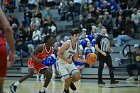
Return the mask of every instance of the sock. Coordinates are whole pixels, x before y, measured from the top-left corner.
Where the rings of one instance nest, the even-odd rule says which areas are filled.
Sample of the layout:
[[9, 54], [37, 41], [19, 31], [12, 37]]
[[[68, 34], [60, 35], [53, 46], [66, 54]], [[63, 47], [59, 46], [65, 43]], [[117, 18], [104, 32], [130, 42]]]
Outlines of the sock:
[[44, 92], [46, 88], [44, 87], [42, 87], [41, 92]]
[[20, 84], [18, 80], [17, 82], [14, 83], [15, 86], [18, 86]]

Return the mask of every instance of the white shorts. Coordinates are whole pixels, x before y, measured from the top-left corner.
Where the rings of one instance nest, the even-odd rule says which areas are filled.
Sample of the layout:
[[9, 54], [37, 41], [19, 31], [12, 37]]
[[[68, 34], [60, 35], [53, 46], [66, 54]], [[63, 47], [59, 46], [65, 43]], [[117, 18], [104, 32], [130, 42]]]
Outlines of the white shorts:
[[69, 77], [71, 76], [69, 75], [72, 75], [77, 72], [79, 72], [77, 68], [74, 64], [75, 63], [69, 64], [63, 64], [58, 62], [56, 66], [57, 68], [58, 73], [61, 75], [62, 79], [64, 79], [64, 80]]

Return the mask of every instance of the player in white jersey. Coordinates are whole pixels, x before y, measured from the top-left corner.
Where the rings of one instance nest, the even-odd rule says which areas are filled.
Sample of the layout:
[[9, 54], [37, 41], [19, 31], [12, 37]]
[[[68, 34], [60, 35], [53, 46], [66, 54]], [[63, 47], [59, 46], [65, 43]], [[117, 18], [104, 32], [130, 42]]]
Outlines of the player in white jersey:
[[[57, 54], [59, 58], [58, 62], [57, 63], [57, 69], [60, 74], [65, 81], [64, 88], [64, 92], [62, 93], [69, 93], [69, 87], [74, 91], [76, 91], [76, 88], [73, 82], [75, 82], [79, 80], [80, 78], [80, 74], [76, 66], [74, 65], [73, 60], [79, 62], [86, 62], [86, 60], [83, 60], [79, 58], [78, 51], [78, 46], [77, 42], [79, 38], [79, 30], [75, 28], [76, 29], [72, 29], [71, 34], [71, 40], [65, 41], [60, 48], [57, 53]], [[69, 76], [72, 75], [72, 78]]]

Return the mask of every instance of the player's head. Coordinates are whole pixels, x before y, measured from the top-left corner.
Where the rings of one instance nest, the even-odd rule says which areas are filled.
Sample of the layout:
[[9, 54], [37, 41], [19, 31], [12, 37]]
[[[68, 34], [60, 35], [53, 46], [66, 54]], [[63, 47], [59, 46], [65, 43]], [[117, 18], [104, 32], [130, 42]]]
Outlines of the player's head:
[[73, 28], [71, 32], [70, 32], [73, 39], [75, 39], [76, 41], [80, 38], [79, 37], [80, 32], [78, 28]]
[[53, 45], [55, 42], [55, 38], [53, 36], [49, 35], [47, 35], [46, 37], [45, 35], [44, 42], [45, 43], [47, 43], [47, 45], [53, 46]]
[[101, 33], [104, 37], [106, 35], [107, 31], [105, 27], [102, 27]]

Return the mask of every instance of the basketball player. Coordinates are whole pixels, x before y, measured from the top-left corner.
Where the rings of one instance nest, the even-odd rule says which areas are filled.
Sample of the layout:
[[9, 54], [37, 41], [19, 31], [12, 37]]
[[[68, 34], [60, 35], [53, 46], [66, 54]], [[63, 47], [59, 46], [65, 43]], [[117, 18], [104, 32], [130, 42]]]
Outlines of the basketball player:
[[[62, 77], [63, 79], [64, 80], [65, 80], [64, 88], [64, 92], [62, 93], [69, 93], [69, 87], [74, 91], [76, 91], [76, 88], [73, 82], [75, 82], [79, 80], [80, 78], [80, 74], [77, 68], [74, 64], [72, 59], [73, 57], [74, 61], [81, 62], [86, 62], [86, 60], [83, 60], [78, 57], [79, 56], [78, 53], [78, 46], [77, 42], [79, 38], [79, 30], [75, 28], [76, 29], [72, 29], [71, 34], [71, 40], [65, 41], [60, 48], [57, 53], [57, 54], [59, 58], [57, 63], [57, 67], [58, 71]], [[70, 74], [72, 74], [72, 78], [70, 78]]]
[[101, 32], [101, 36], [97, 37], [96, 41], [95, 48], [99, 53], [98, 54], [99, 65], [98, 70], [98, 84], [104, 84], [106, 83], [102, 81], [102, 72], [104, 67], [104, 63], [106, 63], [109, 69], [109, 72], [111, 80], [110, 84], [114, 84], [119, 82], [117, 81], [115, 81], [114, 76], [112, 64], [112, 60], [110, 54], [110, 53], [112, 50], [110, 47], [109, 42], [110, 42], [107, 36], [106, 37], [107, 30], [106, 32], [106, 28], [102, 28]]
[[51, 69], [47, 68], [46, 67], [44, 64], [42, 64], [43, 59], [50, 56], [53, 52], [53, 47], [52, 47], [54, 43], [54, 40], [52, 36], [48, 35], [47, 35], [44, 40], [44, 43], [39, 46], [35, 51], [31, 53], [31, 56], [28, 61], [29, 73], [21, 78], [20, 80], [15, 82], [15, 83], [10, 86], [10, 89], [12, 93], [16, 93], [17, 86], [24, 81], [29, 78], [33, 76], [35, 70], [37, 73], [43, 74], [44, 74], [44, 75], [46, 78], [44, 85], [40, 91], [38, 92], [41, 93], [46, 93], [45, 91], [45, 87], [46, 89], [50, 81], [52, 76], [52, 72]]
[[6, 39], [9, 45], [10, 49], [10, 53], [9, 57], [10, 57], [9, 59], [10, 63], [8, 67], [12, 66], [14, 63], [15, 48], [13, 34], [13, 32], [9, 24], [9, 23], [6, 18], [2, 10], [1, 9], [0, 7], [0, 93], [3, 93], [3, 88], [4, 80], [6, 76], [7, 62], [7, 57], [6, 44], [4, 39], [2, 33], [4, 33]]

